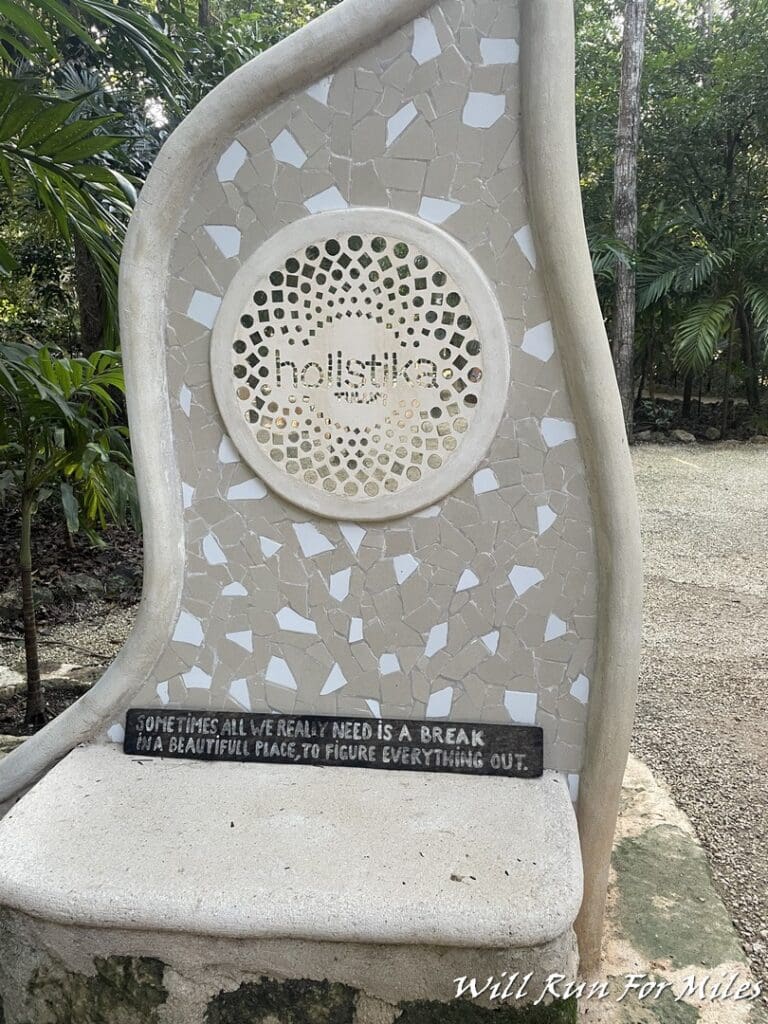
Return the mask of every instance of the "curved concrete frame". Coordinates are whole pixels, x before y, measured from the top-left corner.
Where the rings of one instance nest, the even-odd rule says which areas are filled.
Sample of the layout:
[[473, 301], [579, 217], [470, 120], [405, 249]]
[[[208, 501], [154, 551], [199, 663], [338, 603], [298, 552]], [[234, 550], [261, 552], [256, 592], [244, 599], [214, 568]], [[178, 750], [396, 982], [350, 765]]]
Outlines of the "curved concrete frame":
[[142, 599], [134, 629], [110, 668], [88, 694], [0, 762], [0, 805], [14, 800], [75, 746], [93, 738], [106, 724], [116, 708], [141, 686], [170, 637], [178, 611], [183, 579], [184, 559], [181, 484], [175, 461], [165, 363], [165, 300], [172, 240], [195, 185], [229, 138], [242, 124], [253, 119], [289, 93], [306, 88], [370, 43], [396, 31], [430, 7], [434, 0], [348, 0], [234, 72], [199, 103], [166, 142], [150, 172], [133, 216], [122, 255], [119, 288], [129, 422], [135, 439], [134, 461], [144, 524], [145, 569]]
[[[599, 583], [597, 664], [590, 698], [585, 763], [581, 778], [578, 811], [584, 872], [584, 900], [576, 923], [583, 971], [590, 972], [598, 966], [612, 845], [634, 716], [639, 663], [642, 605], [642, 569], [640, 535], [634, 480], [617, 386], [591, 266], [580, 198], [574, 111], [574, 34], [572, 0], [521, 0], [524, 45], [521, 49], [524, 157], [533, 230], [546, 283], [555, 328], [590, 487], [598, 551]], [[527, 130], [528, 126], [545, 126], [546, 130]]]

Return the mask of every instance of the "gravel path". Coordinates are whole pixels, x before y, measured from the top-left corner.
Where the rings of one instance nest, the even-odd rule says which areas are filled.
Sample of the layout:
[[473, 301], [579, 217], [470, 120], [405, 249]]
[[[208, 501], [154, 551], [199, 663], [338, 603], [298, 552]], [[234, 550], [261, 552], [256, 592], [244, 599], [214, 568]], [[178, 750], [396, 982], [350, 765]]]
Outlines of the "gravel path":
[[643, 528], [646, 593], [643, 657], [634, 750], [668, 784], [681, 808], [689, 815], [708, 854], [716, 884], [732, 914], [756, 973], [768, 986], [768, 447], [728, 444], [708, 446], [637, 446], [633, 453]]

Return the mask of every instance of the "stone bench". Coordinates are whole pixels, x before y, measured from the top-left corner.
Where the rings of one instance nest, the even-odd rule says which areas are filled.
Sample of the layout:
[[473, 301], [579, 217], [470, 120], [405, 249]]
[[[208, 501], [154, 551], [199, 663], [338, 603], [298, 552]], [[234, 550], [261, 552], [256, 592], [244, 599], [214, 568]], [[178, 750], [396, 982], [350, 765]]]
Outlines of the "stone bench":
[[[6, 1023], [216, 1024], [310, 1019], [321, 1024], [417, 1024], [489, 1014], [514, 1022], [552, 974], [577, 977], [576, 928], [583, 972], [597, 965], [613, 830], [632, 723], [638, 656], [640, 596], [638, 527], [623, 423], [581, 220], [574, 137], [572, 8], [567, 0], [349, 0], [240, 70], [212, 92], [173, 134], [157, 159], [133, 217], [121, 268], [121, 322], [130, 420], [145, 532], [145, 590], [135, 630], [105, 676], [78, 703], [0, 762], [0, 912], [3, 916], [0, 987]], [[174, 759], [121, 752], [129, 709], [477, 725], [542, 744], [542, 777], [410, 771]], [[486, 1008], [454, 1003], [459, 978], [477, 978]], [[521, 998], [490, 999], [506, 989], [515, 973], [534, 978]], [[574, 1002], [552, 1004], [542, 1021], [574, 1020]]]
[[[572, 925], [581, 902], [581, 861], [571, 800], [562, 778], [550, 771], [537, 781], [358, 771], [354, 769], [177, 762], [126, 757], [114, 747], [77, 747], [5, 818], [0, 834], [0, 902], [15, 918], [3, 945], [4, 963], [31, 956], [37, 971], [76, 970], [83, 958], [149, 954], [161, 959], [210, 1000], [233, 971], [253, 980], [276, 971], [278, 978], [331, 978], [388, 1004], [455, 997], [457, 977], [478, 975], [482, 987], [490, 972], [533, 971], [540, 987], [551, 973], [573, 976], [576, 954]], [[217, 966], [209, 990], [189, 964], [190, 948], [209, 948]], [[76, 955], [56, 941], [63, 928], [76, 936]], [[8, 1007], [24, 998], [6, 982], [3, 990]], [[355, 982], [354, 971], [367, 962], [366, 977]], [[20, 933], [29, 947], [20, 952]]]

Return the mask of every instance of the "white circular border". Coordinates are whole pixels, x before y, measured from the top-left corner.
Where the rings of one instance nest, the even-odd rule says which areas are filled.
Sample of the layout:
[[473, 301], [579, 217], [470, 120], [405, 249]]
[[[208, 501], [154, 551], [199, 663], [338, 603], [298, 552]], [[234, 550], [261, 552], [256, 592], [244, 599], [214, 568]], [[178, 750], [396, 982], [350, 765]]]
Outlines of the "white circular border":
[[[432, 505], [463, 483], [476, 467], [490, 446], [505, 410], [510, 380], [509, 342], [503, 315], [491, 284], [470, 254], [446, 232], [411, 215], [382, 208], [356, 207], [351, 209], [315, 214], [289, 224], [269, 238], [243, 264], [227, 289], [213, 326], [210, 355], [212, 383], [218, 407], [231, 438], [242, 457], [269, 487], [292, 504], [323, 517], [344, 520], [374, 521], [399, 518]], [[374, 233], [413, 244], [430, 256], [453, 278], [468, 304], [482, 345], [484, 373], [482, 399], [463, 442], [442, 468], [422, 484], [397, 492], [365, 498], [326, 494], [288, 475], [261, 450], [245, 420], [233, 386], [232, 365], [232, 343], [239, 330], [241, 316], [257, 282], [298, 249], [342, 235]]]

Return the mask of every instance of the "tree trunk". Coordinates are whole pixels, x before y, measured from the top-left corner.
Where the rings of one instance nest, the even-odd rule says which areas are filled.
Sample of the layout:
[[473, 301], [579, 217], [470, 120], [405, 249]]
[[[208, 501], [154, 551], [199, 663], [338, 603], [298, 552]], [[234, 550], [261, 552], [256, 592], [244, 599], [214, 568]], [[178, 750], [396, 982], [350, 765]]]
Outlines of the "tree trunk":
[[646, 346], [642, 362], [640, 378], [635, 398], [635, 410], [639, 407], [642, 400], [643, 392], [645, 384], [646, 376], [649, 364], [650, 354], [650, 341]]
[[[637, 158], [640, 124], [640, 87], [643, 61], [647, 0], [627, 0], [625, 10], [621, 83], [614, 180], [614, 233], [634, 256], [637, 240]], [[628, 437], [632, 440], [634, 341], [636, 312], [636, 269], [619, 261], [617, 270], [612, 331], [612, 351]]]
[[75, 286], [78, 302], [80, 326], [80, 344], [84, 354], [89, 355], [104, 347], [105, 319], [106, 300], [103, 284], [98, 268], [89, 251], [77, 234], [74, 234], [74, 272]]
[[694, 378], [693, 373], [689, 371], [686, 375], [684, 380], [681, 416], [686, 419], [691, 417], [691, 404]]
[[752, 322], [747, 311], [739, 302], [738, 313], [739, 331], [741, 336], [743, 359], [746, 372], [745, 377], [746, 390], [749, 407], [752, 412], [760, 412], [760, 393], [759, 370], [757, 363], [757, 355]]
[[709, 36], [711, 33], [714, 14], [714, 0], [703, 0], [700, 13], [700, 23], [702, 31], [705, 36]]
[[38, 656], [36, 622], [33, 591], [32, 568], [31, 533], [33, 506], [33, 499], [25, 494], [22, 498], [21, 516], [20, 569], [27, 680], [27, 693], [25, 719], [26, 725], [37, 726], [44, 724], [45, 720], [44, 697], [41, 683]]
[[725, 439], [727, 434], [729, 417], [730, 383], [733, 341], [734, 343], [735, 322], [729, 331], [725, 359], [725, 372], [723, 388], [722, 418], [721, 423], [721, 438]]
[[198, 26], [201, 28], [207, 28], [210, 24], [210, 19], [209, 0], [198, 0]]

